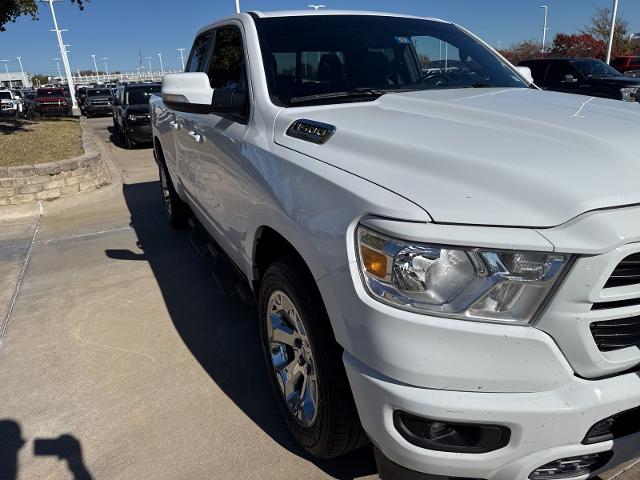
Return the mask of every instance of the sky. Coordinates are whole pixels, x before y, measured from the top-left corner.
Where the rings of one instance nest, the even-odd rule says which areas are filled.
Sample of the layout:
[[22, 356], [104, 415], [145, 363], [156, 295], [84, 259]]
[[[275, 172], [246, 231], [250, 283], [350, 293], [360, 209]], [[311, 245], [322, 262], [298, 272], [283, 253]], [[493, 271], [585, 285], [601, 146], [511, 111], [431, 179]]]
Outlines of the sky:
[[[98, 68], [104, 72], [103, 57], [108, 57], [108, 70], [135, 71], [138, 65], [138, 51], [145, 57], [152, 57], [152, 69], [159, 69], [158, 53], [162, 53], [165, 69], [177, 69], [181, 65], [177, 48], [185, 48], [187, 57], [196, 30], [236, 11], [234, 0], [91, 0], [83, 12], [68, 0], [54, 3], [60, 28], [70, 30], [63, 33], [65, 43], [69, 45], [69, 58], [73, 71], [93, 69], [92, 53], [98, 60]], [[376, 10], [442, 18], [463, 25], [495, 47], [506, 47], [518, 41], [541, 38], [543, 18], [542, 3], [549, 6], [549, 39], [559, 31], [569, 33], [577, 31], [585, 25], [597, 7], [611, 7], [612, 0], [348, 0], [241, 0], [242, 11], [258, 10], [266, 11], [307, 8], [308, 3], [322, 3], [333, 9]], [[57, 75], [56, 63], [52, 59], [60, 56], [55, 34], [49, 31], [54, 25], [47, 5], [40, 6], [40, 20], [35, 22], [28, 17], [21, 17], [17, 22], [6, 26], [7, 30], [0, 33], [0, 59], [9, 59], [9, 71], [20, 71], [16, 56], [21, 56], [26, 72]], [[620, 0], [620, 11], [630, 23], [631, 32], [640, 32], [640, 2], [636, 0]]]

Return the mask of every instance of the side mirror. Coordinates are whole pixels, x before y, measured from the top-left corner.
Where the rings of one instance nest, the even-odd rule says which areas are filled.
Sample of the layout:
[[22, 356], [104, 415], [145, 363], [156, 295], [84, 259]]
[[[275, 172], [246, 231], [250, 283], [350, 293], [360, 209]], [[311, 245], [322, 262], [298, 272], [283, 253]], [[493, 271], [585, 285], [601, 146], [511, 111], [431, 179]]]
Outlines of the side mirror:
[[213, 94], [213, 89], [211, 88], [208, 76], [202, 72], [187, 72], [189, 73], [166, 74], [163, 78], [161, 91], [163, 100], [168, 107], [173, 110], [194, 113], [210, 113]]
[[517, 66], [516, 68], [520, 74], [529, 84], [533, 84], [534, 80], [531, 69], [529, 67], [523, 66]]
[[246, 90], [242, 89], [217, 89], [213, 91], [212, 106], [211, 112], [215, 113], [235, 115], [244, 117], [246, 114], [247, 99], [248, 99]]

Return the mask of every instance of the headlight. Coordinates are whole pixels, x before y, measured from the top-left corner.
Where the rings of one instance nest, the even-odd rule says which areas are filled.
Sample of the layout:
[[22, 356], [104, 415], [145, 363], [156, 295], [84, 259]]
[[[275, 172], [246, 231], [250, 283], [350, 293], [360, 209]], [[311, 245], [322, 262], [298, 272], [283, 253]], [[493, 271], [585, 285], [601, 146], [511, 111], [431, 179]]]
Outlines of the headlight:
[[634, 102], [638, 101], [638, 88], [622, 88], [621, 90], [622, 100], [625, 101], [630, 102]]
[[373, 297], [382, 302], [400, 308], [427, 314], [466, 320], [526, 325], [532, 321], [570, 259], [569, 255], [541, 252], [492, 251], [487, 249], [454, 247], [407, 242], [387, 237], [360, 226], [357, 233], [359, 264], [365, 287]]

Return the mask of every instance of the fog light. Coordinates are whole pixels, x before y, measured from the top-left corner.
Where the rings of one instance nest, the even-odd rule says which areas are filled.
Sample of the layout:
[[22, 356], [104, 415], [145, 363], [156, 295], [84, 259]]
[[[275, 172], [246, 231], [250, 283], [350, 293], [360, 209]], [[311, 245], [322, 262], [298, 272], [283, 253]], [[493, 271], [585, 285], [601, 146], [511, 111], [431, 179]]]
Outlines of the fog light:
[[610, 452], [602, 452], [574, 457], [565, 458], [551, 462], [537, 469], [530, 474], [529, 478], [533, 480], [544, 480], [567, 479], [587, 475], [603, 467], [611, 458], [614, 453]]
[[419, 417], [405, 412], [395, 411], [394, 416], [394, 424], [399, 433], [410, 443], [419, 447], [431, 450], [460, 453], [475, 454], [485, 453], [500, 449], [508, 444], [511, 432], [507, 427], [495, 425], [453, 423]]

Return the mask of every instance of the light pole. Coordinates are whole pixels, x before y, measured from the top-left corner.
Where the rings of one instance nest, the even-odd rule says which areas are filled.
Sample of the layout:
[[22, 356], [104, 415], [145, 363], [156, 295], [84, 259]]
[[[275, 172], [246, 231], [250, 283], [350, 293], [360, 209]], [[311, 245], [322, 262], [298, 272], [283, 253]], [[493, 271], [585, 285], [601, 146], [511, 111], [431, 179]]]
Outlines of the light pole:
[[240, 0], [235, 0], [235, 3], [236, 13], [240, 13]]
[[611, 57], [614, 39], [616, 22], [617, 18], [618, 5], [619, 1], [618, 0], [614, 0], [613, 3], [612, 15], [610, 31], [607, 50], [606, 63], [609, 64], [611, 63]]
[[19, 56], [17, 57], [16, 57], [19, 63], [23, 80], [23, 87], [27, 88], [26, 87], [26, 77], [21, 60], [21, 57]]
[[92, 60], [93, 58], [94, 70], [96, 75], [96, 79], [98, 83], [100, 80], [98, 69], [96, 61], [96, 56], [95, 54], [91, 54]]
[[53, 3], [55, 0], [40, 0], [49, 3], [54, 25], [54, 30], [56, 33], [64, 67], [72, 103], [72, 114], [75, 116], [79, 116], [80, 112], [75, 94], [75, 87], [68, 59], [66, 48], [64, 45], [62, 37], [62, 30], [59, 29]]
[[165, 73], [162, 58], [162, 53], [158, 53], [159, 60], [161, 72], [162, 76]]
[[184, 54], [185, 49], [183, 48], [179, 48], [177, 49], [180, 53], [180, 57], [182, 68], [183, 73], [185, 69]]
[[321, 8], [326, 8], [326, 5], [321, 5], [323, 4], [318, 5], [314, 4], [310, 4], [309, 3], [308, 8], [313, 8], [316, 12]]
[[547, 25], [548, 25], [548, 5], [544, 5], [539, 8], [545, 9], [544, 10], [544, 22], [542, 30], [543, 32], [541, 53], [544, 55], [546, 51], [546, 38], [548, 29]]
[[149, 75], [151, 78], [153, 74], [152, 69], [152, 62], [151, 64], [152, 57], [145, 57], [146, 60], [148, 60], [149, 74]]
[[9, 60], [0, 60], [4, 63], [7, 76], [9, 83], [9, 88], [12, 88], [11, 76], [10, 76], [8, 68], [8, 64]]
[[53, 58], [55, 59], [51, 59], [56, 62], [56, 64], [59, 76], [61, 81], [62, 81], [62, 74], [60, 68], [60, 63], [59, 65], [60, 58]]
[[107, 61], [110, 59], [108, 57], [104, 57], [100, 59], [104, 61], [106, 76], [108, 78], [110, 74], [109, 73]]

